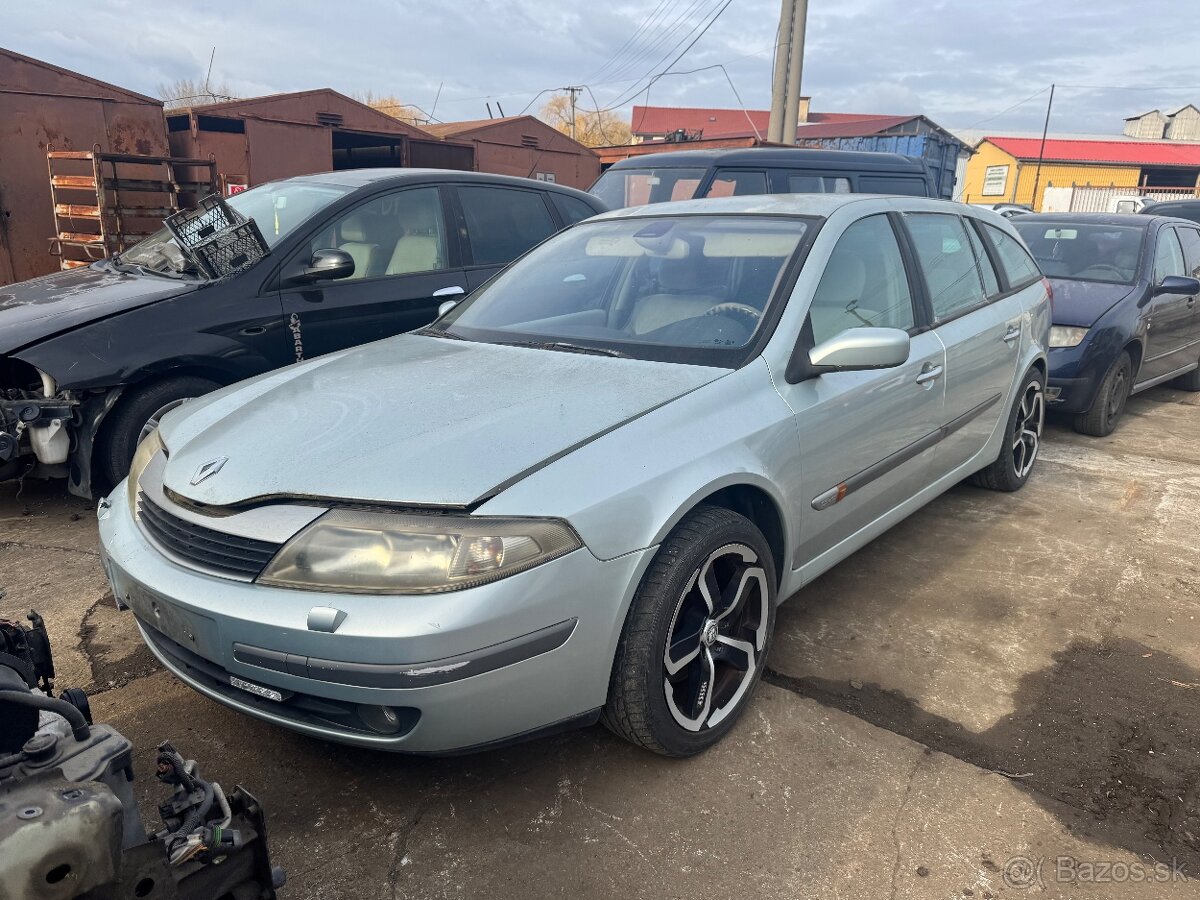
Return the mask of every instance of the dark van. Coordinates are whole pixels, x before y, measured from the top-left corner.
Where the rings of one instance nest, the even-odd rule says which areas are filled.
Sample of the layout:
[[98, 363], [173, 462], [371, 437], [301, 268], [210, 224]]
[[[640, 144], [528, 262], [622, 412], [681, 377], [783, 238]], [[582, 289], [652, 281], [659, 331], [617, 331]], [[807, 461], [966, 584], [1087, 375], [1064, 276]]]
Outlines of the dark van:
[[756, 148], [744, 149], [676, 151], [635, 156], [613, 164], [589, 190], [612, 208], [708, 197], [787, 193], [868, 193], [939, 198], [935, 174], [923, 160], [898, 154], [789, 148]]

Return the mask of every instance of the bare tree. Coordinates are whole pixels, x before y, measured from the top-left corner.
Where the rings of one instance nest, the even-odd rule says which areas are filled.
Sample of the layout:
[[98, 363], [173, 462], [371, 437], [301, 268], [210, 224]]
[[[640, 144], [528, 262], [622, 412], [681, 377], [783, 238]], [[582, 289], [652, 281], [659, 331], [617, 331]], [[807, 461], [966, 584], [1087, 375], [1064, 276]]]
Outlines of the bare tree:
[[429, 117], [417, 107], [410, 104], [404, 104], [397, 96], [390, 94], [377, 94], [373, 91], [369, 90], [365, 92], [359, 92], [351, 95], [354, 99], [407, 124], [418, 126], [429, 124]]
[[[577, 105], [575, 109], [574, 138], [588, 147], [623, 145], [631, 143], [631, 130], [629, 125], [614, 112], [605, 110], [596, 111]], [[540, 110], [540, 117], [564, 134], [572, 134], [570, 98], [563, 93], [551, 98]]]
[[174, 108], [200, 106], [238, 98], [229, 85], [223, 82], [217, 85], [207, 84], [191, 79], [183, 78], [167, 84], [160, 84], [157, 89], [158, 95], [164, 102], [165, 108]]

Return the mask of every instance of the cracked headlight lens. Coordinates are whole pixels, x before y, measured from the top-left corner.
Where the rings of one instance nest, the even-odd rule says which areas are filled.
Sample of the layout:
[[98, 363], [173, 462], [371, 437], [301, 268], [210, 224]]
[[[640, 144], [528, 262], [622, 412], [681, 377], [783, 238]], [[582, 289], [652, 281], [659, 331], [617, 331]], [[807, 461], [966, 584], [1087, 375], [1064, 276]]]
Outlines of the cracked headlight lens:
[[258, 583], [299, 589], [388, 594], [421, 594], [460, 590], [488, 583], [536, 566], [583, 546], [572, 527], [559, 520], [437, 515], [418, 515], [338, 509], [328, 512], [287, 542], [259, 577]]
[[127, 493], [131, 513], [136, 517], [137, 501], [140, 479], [150, 462], [164, 446], [157, 428], [139, 444], [135, 452], [126, 481]]

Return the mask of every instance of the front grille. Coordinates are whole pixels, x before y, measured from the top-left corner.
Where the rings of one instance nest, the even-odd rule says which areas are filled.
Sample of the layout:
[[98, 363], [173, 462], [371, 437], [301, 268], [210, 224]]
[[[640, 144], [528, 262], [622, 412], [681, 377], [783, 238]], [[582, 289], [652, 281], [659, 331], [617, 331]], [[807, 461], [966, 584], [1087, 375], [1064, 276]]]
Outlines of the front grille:
[[243, 537], [207, 528], [173, 515], [152, 501], [143, 493], [138, 494], [139, 521], [147, 535], [173, 556], [184, 562], [213, 573], [248, 580], [258, 576], [280, 548], [280, 544]]

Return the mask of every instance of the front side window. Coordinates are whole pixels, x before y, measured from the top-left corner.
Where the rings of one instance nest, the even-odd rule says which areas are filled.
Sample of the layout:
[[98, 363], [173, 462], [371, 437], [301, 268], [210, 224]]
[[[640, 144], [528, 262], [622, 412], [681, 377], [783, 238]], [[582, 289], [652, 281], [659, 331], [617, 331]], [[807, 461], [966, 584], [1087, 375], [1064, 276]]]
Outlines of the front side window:
[[447, 267], [445, 232], [438, 189], [434, 186], [400, 191], [384, 195], [360, 204], [320, 231], [310, 244], [310, 253], [322, 249], [339, 249], [349, 254], [355, 263], [354, 273], [347, 280], [359, 280], [441, 270]]
[[614, 168], [605, 173], [589, 190], [613, 209], [663, 202], [692, 199], [706, 172], [705, 168]]
[[1154, 270], [1154, 280], [1156, 284], [1161, 282], [1166, 276], [1174, 275], [1181, 276], [1186, 274], [1185, 264], [1180, 244], [1174, 228], [1164, 228], [1159, 231], [1156, 248]]
[[847, 329], [866, 326], [910, 329], [915, 326], [914, 310], [905, 268], [896, 237], [887, 216], [882, 214], [868, 217], [851, 225], [839, 239], [833, 250], [810, 305], [809, 317], [815, 342], [819, 344]]
[[532, 251], [437, 323], [436, 328], [467, 339], [493, 343], [530, 344], [552, 348], [563, 345], [642, 358], [735, 366], [769, 314], [785, 270], [811, 228], [812, 219], [745, 216], [675, 216], [583, 222]]
[[541, 194], [536, 192], [516, 189], [482, 186], [460, 186], [458, 191], [466, 222], [474, 265], [503, 265], [514, 259], [555, 232], [556, 228]]
[[752, 195], [758, 195], [767, 193], [767, 183], [765, 173], [757, 171], [720, 171], [716, 176], [706, 192], [705, 197], [718, 197]]
[[1193, 228], [1182, 227], [1177, 229], [1185, 253], [1185, 265], [1190, 276], [1200, 278], [1200, 230]]
[[[1011, 221], [1031, 252], [1040, 271], [1049, 277], [1132, 285], [1136, 277], [1145, 229], [1140, 227], [1109, 225], [1074, 221], [1052, 222], [1041, 221], [1027, 222], [1021, 216]], [[1007, 270], [1008, 262], [1004, 244], [994, 236], [1001, 231], [989, 230]]]
[[905, 215], [905, 219], [926, 284], [935, 320], [941, 322], [987, 301], [964, 222], [957, 215], [913, 213]]

